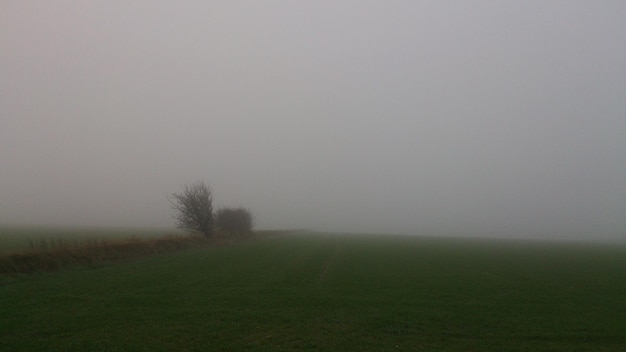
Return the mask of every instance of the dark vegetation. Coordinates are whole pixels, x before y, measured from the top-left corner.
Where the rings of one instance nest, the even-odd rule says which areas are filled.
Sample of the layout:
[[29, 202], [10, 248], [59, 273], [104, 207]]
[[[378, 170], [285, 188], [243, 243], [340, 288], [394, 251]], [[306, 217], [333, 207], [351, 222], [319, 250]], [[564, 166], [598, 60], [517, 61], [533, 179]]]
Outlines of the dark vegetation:
[[251, 212], [247, 209], [239, 207], [241, 208], [222, 208], [217, 211], [215, 217], [215, 222], [218, 229], [223, 233], [233, 236], [244, 236], [248, 235], [252, 232], [253, 222], [253, 218]]
[[248, 209], [242, 207], [236, 208], [221, 208], [213, 215], [212, 194], [211, 190], [202, 180], [190, 186], [186, 185], [182, 193], [173, 193], [169, 201], [171, 206], [175, 211], [176, 227], [186, 231], [200, 233], [209, 238], [214, 237], [216, 228], [219, 232], [219, 235], [241, 237], [251, 234], [253, 226], [253, 217], [251, 213]]

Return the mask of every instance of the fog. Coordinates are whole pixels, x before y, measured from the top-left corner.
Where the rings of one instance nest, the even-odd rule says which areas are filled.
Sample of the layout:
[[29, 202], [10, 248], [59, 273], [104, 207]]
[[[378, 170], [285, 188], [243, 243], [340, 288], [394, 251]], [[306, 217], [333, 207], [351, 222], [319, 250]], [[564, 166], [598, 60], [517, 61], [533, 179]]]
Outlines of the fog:
[[90, 226], [174, 227], [167, 196], [200, 179], [212, 186], [215, 206], [245, 206], [254, 213], [257, 229], [303, 228], [323, 231], [549, 238], [626, 239], [626, 1], [253, 1], [3, 1], [0, 5], [0, 224]]

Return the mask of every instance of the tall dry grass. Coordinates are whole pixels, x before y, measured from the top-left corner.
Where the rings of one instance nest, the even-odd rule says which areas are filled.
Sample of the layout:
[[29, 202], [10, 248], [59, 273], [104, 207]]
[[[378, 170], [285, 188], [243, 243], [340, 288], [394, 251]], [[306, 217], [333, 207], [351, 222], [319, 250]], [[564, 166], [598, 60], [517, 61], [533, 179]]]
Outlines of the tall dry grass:
[[77, 265], [88, 265], [125, 260], [207, 245], [211, 243], [217, 243], [217, 240], [209, 240], [199, 235], [191, 235], [187, 236], [168, 236], [150, 239], [131, 238], [127, 239], [107, 239], [103, 238], [95, 239], [70, 240], [58, 238], [52, 238], [28, 241], [29, 249], [0, 256], [0, 274], [9, 274], [9, 275], [42, 271], [53, 271]]

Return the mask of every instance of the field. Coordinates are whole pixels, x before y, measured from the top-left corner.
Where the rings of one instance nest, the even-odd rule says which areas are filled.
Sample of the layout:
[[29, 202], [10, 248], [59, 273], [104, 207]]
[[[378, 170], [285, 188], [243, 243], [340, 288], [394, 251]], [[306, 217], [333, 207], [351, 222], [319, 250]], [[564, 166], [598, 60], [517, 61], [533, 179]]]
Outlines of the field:
[[620, 246], [502, 240], [455, 239], [391, 236], [312, 234], [299, 234], [262, 238], [235, 245], [194, 249], [121, 263], [68, 269], [59, 272], [0, 277], [0, 351], [488, 351], [622, 351], [626, 343], [626, 247]]

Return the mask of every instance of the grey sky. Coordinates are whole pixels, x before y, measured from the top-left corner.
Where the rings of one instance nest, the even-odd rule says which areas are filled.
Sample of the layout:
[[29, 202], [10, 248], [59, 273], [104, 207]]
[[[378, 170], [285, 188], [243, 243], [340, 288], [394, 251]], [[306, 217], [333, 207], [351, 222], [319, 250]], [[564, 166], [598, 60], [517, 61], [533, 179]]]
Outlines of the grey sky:
[[0, 2], [0, 224], [173, 226], [166, 195], [202, 178], [213, 187], [216, 205], [245, 206], [253, 210], [259, 228], [306, 228], [338, 231], [501, 236], [626, 238], [626, 2], [616, 1], [198, 1], [19, 1]]

